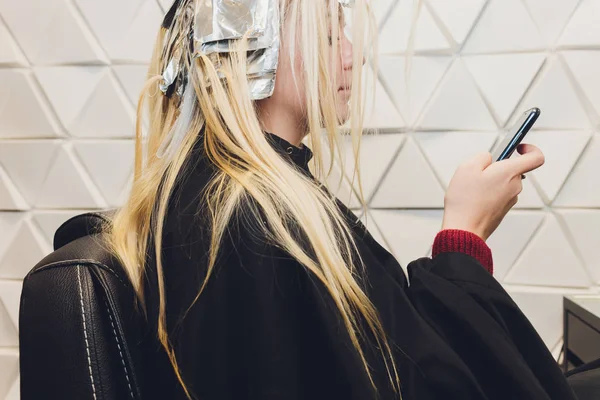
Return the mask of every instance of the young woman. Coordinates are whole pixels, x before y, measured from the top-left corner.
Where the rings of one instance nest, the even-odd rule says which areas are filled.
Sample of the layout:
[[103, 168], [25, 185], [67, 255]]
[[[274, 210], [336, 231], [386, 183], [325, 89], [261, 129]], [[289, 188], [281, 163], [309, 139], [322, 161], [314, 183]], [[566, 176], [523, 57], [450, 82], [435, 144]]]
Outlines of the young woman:
[[[332, 195], [322, 183], [331, 166], [322, 164], [323, 152], [340, 156], [341, 125], [347, 122], [357, 157], [362, 131], [362, 89], [363, 39], [373, 26], [366, 0], [356, 0], [352, 14], [353, 46], [344, 33], [343, 0], [177, 0], [167, 15], [156, 44], [148, 81], [139, 108], [135, 183], [126, 205], [116, 214], [108, 240], [128, 272], [152, 332], [144, 348], [156, 398], [167, 399], [574, 399], [570, 387], [534, 329], [492, 275], [492, 255], [485, 242], [518, 198], [522, 174], [542, 166], [545, 158], [535, 146], [521, 146], [521, 157], [493, 164], [489, 153], [479, 154], [459, 167], [446, 194], [443, 228], [433, 242], [433, 257], [416, 260], [408, 266], [410, 283], [395, 259], [374, 240], [355, 215]], [[145, 97], [149, 112], [148, 135], [142, 136]]]

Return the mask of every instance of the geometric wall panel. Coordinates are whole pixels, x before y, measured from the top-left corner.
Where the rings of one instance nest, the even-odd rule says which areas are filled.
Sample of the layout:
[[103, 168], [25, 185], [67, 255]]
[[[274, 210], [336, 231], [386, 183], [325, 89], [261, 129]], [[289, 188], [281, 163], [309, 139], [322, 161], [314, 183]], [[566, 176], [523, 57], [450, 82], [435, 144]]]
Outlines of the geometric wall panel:
[[[378, 49], [381, 54], [400, 54], [405, 52], [409, 43], [413, 17], [414, 13], [414, 7], [418, 2], [404, 1], [399, 1], [382, 27], [378, 45]], [[422, 6], [415, 26], [414, 35], [414, 50], [418, 52], [450, 53], [450, 44], [431, 15], [427, 7]]]
[[79, 8], [95, 34], [113, 62], [139, 62], [144, 63], [149, 61], [157, 33], [164, 14], [155, 0], [105, 0], [101, 1], [91, 0], [75, 0], [76, 4]]
[[20, 392], [20, 380], [18, 376], [9, 390], [4, 400], [17, 400], [21, 399]]
[[463, 60], [497, 117], [500, 125], [504, 126], [540, 68], [545, 58], [545, 53], [521, 53], [519, 54], [507, 54], [464, 57]]
[[[369, 232], [378, 243], [388, 251], [391, 252], [390, 248], [385, 238], [376, 224], [373, 217], [370, 211], [368, 213], [364, 213], [360, 216], [360, 220], [365, 226]], [[382, 212], [381, 210], [378, 211]]]
[[440, 85], [423, 114], [418, 127], [429, 130], [496, 130], [497, 126], [482, 98], [474, 81], [461, 60], [456, 60], [445, 75]]
[[597, 0], [582, 0], [572, 16], [560, 38], [558, 44], [562, 47], [594, 46], [600, 44], [600, 5]]
[[[119, 198], [133, 172], [134, 144], [132, 140], [107, 140], [103, 141], [82, 141], [74, 143], [74, 148], [84, 166], [109, 206], [113, 207], [119, 205]], [[107, 153], [113, 155], [109, 161], [106, 156]]]
[[600, 67], [600, 52], [596, 51], [566, 51], [561, 53], [564, 58], [576, 81], [578, 87], [582, 90], [589, 101], [594, 108], [597, 119], [600, 114], [600, 85], [597, 73]]
[[486, 132], [437, 132], [433, 133], [427, 132], [421, 132], [414, 136], [430, 164], [433, 168], [444, 186], [447, 187], [457, 168], [462, 162], [472, 157], [476, 154], [490, 150], [497, 137], [496, 133]]
[[[131, 137], [134, 132], [134, 124], [135, 118], [133, 108], [110, 69], [105, 67], [46, 67], [36, 69], [36, 74], [44, 90], [51, 101], [63, 125], [71, 135], [81, 137]], [[63, 96], [65, 90], [69, 92], [70, 96]]]
[[29, 207], [8, 176], [0, 166], [0, 210], [24, 210]]
[[27, 65], [27, 61], [20, 50], [17, 44], [12, 37], [12, 36], [4, 24], [0, 20], [0, 65], [11, 66], [23, 66]]
[[427, 0], [427, 2], [450, 33], [455, 43], [460, 47], [468, 35], [487, 0], [455, 0], [451, 1], [445, 0]]
[[512, 290], [508, 292], [517, 305], [518, 305], [537, 331], [548, 348], [551, 348], [556, 345], [562, 335], [562, 312], [563, 294], [559, 293], [534, 293], [523, 291], [517, 291]]
[[10, 390], [12, 392], [12, 387], [18, 376], [18, 354], [17, 350], [9, 349], [0, 349], [0, 399], [5, 399]]
[[[526, 96], [523, 102], [519, 108], [521, 112], [532, 107], [539, 107], [542, 113], [534, 128], [547, 130], [558, 129], [584, 129], [589, 128], [590, 124], [586, 113], [571, 81], [568, 76], [561, 60], [555, 56], [550, 56], [540, 74], [538, 82], [534, 83], [532, 88]], [[515, 118], [518, 118], [519, 113], [515, 113]]]
[[46, 241], [42, 233], [37, 228], [30, 219], [25, 219], [20, 224], [12, 240], [9, 244], [7, 249], [0, 260], [0, 278], [17, 279], [22, 279], [29, 271], [35, 265], [46, 255], [51, 251], [51, 246]]
[[[363, 72], [364, 92], [366, 96], [364, 107], [364, 125], [365, 129], [371, 128], [378, 129], [401, 128], [405, 126], [404, 120], [388, 96], [387, 96], [380, 80], [376, 78], [376, 82], [373, 82], [373, 70], [365, 67]], [[373, 99], [373, 90], [377, 95]]]
[[86, 26], [80, 15], [70, 2], [62, 0], [32, 0], [15, 2], [8, 0], [1, 0], [0, 5], [0, 11], [15, 38], [31, 62], [37, 64], [76, 63], [94, 63], [107, 61], [105, 56]]
[[55, 137], [60, 130], [43, 96], [40, 92], [30, 71], [21, 69], [0, 69], [0, 122], [0, 138], [32, 138]]
[[[369, 201], [387, 169], [403, 143], [406, 135], [398, 134], [378, 134], [364, 136], [361, 144], [360, 155], [361, 178], [365, 200]], [[346, 156], [345, 168], [348, 177], [351, 181], [354, 168], [354, 160], [351, 142], [347, 140], [346, 145]], [[358, 185], [356, 185], [356, 193], [358, 193]], [[378, 162], [373, 162], [376, 158]]]
[[528, 7], [530, 14], [543, 37], [544, 37], [546, 44], [550, 46], [554, 45], [569, 19], [581, 0], [524, 0], [525, 5]]
[[585, 150], [558, 194], [553, 204], [560, 207], [600, 207], [600, 186], [598, 174], [600, 170], [600, 135], [597, 134], [593, 136]]
[[533, 131], [527, 137], [527, 142], [536, 145], [543, 150], [545, 157], [545, 162], [544, 167], [532, 172], [536, 182], [544, 194], [547, 202], [552, 202], [568, 176], [584, 149], [590, 139], [590, 134], [587, 132], [553, 131]]
[[518, 201], [514, 208], [517, 209], [536, 209], [543, 208], [545, 204], [538, 191], [533, 183], [535, 177], [530, 177], [522, 182], [522, 191], [518, 196]]
[[142, 89], [146, 81], [146, 77], [148, 70], [148, 65], [115, 65], [113, 69], [119, 81], [122, 85], [129, 99], [133, 105], [137, 106]]
[[442, 56], [430, 57], [415, 56], [410, 58], [410, 65], [409, 76], [406, 75], [406, 57], [402, 56], [382, 56], [379, 61], [379, 69], [381, 76], [390, 96], [409, 125], [413, 124], [420, 114], [424, 106], [431, 96], [441, 79], [450, 64], [451, 58]]
[[56, 230], [66, 221], [72, 217], [87, 212], [84, 210], [79, 210], [75, 211], [73, 210], [57, 211], [53, 210], [51, 211], [37, 211], [33, 213], [32, 218], [44, 237], [49, 246], [53, 245], [53, 241]]
[[598, 250], [600, 247], [600, 210], [574, 210], [558, 210], [558, 216], [566, 225], [568, 233], [572, 236], [574, 245], [579, 252], [589, 273], [596, 284], [600, 283], [600, 253]]
[[3, 168], [27, 203], [33, 205], [36, 201], [43, 183], [47, 175], [51, 165], [56, 156], [59, 145], [59, 141], [29, 141], [3, 141], [0, 146], [0, 164]]
[[435, 236], [441, 228], [443, 212], [440, 210], [372, 210], [370, 213], [389, 246], [392, 253], [404, 268], [412, 261], [428, 255], [432, 246]]
[[556, 218], [552, 214], [548, 214], [539, 230], [528, 245], [519, 259], [503, 281], [507, 283], [517, 283], [533, 285], [561, 287], [589, 287], [591, 282], [586, 270], [575, 253]]
[[5, 281], [0, 283], [0, 302], [4, 307], [15, 329], [18, 329], [18, 323], [20, 300], [20, 296], [22, 289], [22, 283], [18, 281]]
[[499, 281], [503, 280], [509, 270], [530, 241], [544, 219], [545, 214], [540, 211], [519, 211], [510, 211], [495, 232], [491, 236], [487, 242], [492, 251], [494, 262], [494, 275]]
[[521, 0], [490, 0], [464, 46], [463, 54], [479, 54], [483, 53], [540, 50], [544, 48], [544, 41]]
[[35, 206], [42, 208], [51, 208], [55, 209], [60, 208], [91, 208], [106, 207], [106, 203], [87, 175], [83, 166], [81, 166], [70, 148], [70, 145], [65, 145], [60, 149], [56, 158], [53, 163], [43, 184]]
[[376, 208], [432, 208], [443, 207], [444, 192], [422, 153], [412, 138], [407, 138], [398, 156], [382, 181], [371, 202], [371, 207]]

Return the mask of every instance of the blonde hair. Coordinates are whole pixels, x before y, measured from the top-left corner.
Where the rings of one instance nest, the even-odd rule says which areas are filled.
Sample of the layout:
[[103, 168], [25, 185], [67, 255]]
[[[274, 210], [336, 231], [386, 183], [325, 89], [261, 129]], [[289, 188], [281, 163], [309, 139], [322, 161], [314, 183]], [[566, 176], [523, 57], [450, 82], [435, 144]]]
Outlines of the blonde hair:
[[[167, 332], [166, 319], [166, 298], [163, 271], [170, 266], [163, 264], [161, 256], [163, 227], [173, 189], [201, 133], [204, 152], [217, 171], [200, 200], [211, 221], [211, 239], [206, 278], [194, 302], [198, 301], [214, 267], [223, 235], [234, 212], [239, 209], [256, 215], [257, 210], [245, 206], [250, 200], [258, 204], [266, 221], [257, 215], [253, 218], [262, 230], [267, 241], [289, 253], [324, 285], [333, 300], [373, 387], [377, 391], [361, 344], [365, 339], [360, 320], [372, 334], [385, 364], [391, 385], [400, 397], [400, 384], [393, 356], [377, 312], [358, 281], [364, 267], [346, 220], [330, 194], [278, 154], [267, 141], [248, 88], [246, 55], [247, 40], [239, 40], [232, 44], [231, 52], [219, 56], [217, 64], [206, 55], [188, 59], [188, 83], [195, 92], [197, 107], [191, 126], [173, 157], [158, 157], [157, 152], [178, 117], [177, 99], [163, 96], [157, 91], [161, 73], [169, 60], [161, 59], [165, 35], [173, 34], [162, 28], [157, 39], [149, 71], [149, 78], [140, 97], [136, 130], [136, 154], [134, 183], [128, 201], [115, 216], [107, 236], [112, 249], [120, 259], [144, 308], [143, 276], [147, 261], [147, 250], [154, 250], [159, 295], [158, 338], [169, 356], [177, 377], [190, 400], [192, 395], [183, 381]], [[279, 0], [283, 24], [288, 30], [291, 62], [299, 50], [303, 61], [301, 71], [293, 71], [304, 76], [306, 105], [306, 127], [314, 157], [314, 173], [318, 181], [331, 173], [335, 156], [331, 158], [326, 172], [322, 162], [324, 151], [342, 157], [341, 131], [335, 107], [335, 64], [340, 60], [330, 55], [339, 53], [337, 37], [339, 31], [338, 2], [306, 0]], [[376, 36], [376, 26], [366, 0], [356, 0], [352, 22], [354, 51], [353, 86], [349, 132], [356, 161], [354, 174], [360, 188], [359, 154], [364, 115], [361, 82], [364, 39], [367, 28], [373, 42]], [[147, 139], [142, 134], [146, 102], [149, 119]], [[333, 41], [328, 43], [330, 23]], [[300, 242], [297, 232], [298, 227], [304, 240]], [[181, 32], [183, 38], [190, 32]]]

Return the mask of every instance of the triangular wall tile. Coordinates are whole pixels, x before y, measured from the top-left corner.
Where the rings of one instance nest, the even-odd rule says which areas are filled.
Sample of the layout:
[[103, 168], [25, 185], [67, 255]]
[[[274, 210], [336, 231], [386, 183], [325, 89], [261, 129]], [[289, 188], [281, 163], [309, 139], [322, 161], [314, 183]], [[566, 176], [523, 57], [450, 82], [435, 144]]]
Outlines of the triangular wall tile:
[[0, 138], [31, 138], [56, 137], [60, 130], [48, 105], [38, 89], [34, 79], [29, 71], [17, 69], [0, 69], [0, 122]]
[[600, 84], [597, 78], [597, 72], [600, 67], [600, 53], [597, 51], [564, 51], [562, 54], [580, 89], [585, 95], [593, 107], [596, 113], [596, 117], [600, 116]]
[[20, 392], [20, 380], [21, 379], [17, 378], [10, 389], [6, 396], [4, 400], [19, 400], [21, 399]]
[[557, 293], [534, 293], [522, 291], [510, 291], [509, 294], [532, 324], [548, 348], [551, 349], [558, 341], [562, 335], [563, 317], [563, 294]]
[[26, 213], [10, 212], [0, 212], [0, 259], [2, 258], [5, 252], [9, 247], [15, 236], [20, 227], [21, 222]]
[[85, 23], [80, 16], [72, 3], [67, 2], [56, 3], [53, 14], [50, 18], [49, 22], [40, 36], [36, 50], [32, 47], [29, 53], [33, 63], [37, 65], [67, 63], [105, 63], [108, 61], [93, 36], [88, 30]]
[[36, 200], [44, 180], [48, 173], [51, 164], [56, 156], [59, 145], [57, 141], [3, 141], [0, 147], [0, 163], [4, 168], [6, 172], [16, 186], [19, 192], [29, 204], [34, 204]]
[[535, 77], [546, 57], [544, 53], [507, 54], [464, 57], [464, 62], [493, 110], [501, 126], [505, 124]]
[[26, 202], [8, 176], [0, 165], [0, 210], [25, 210], [29, 208], [28, 204]]
[[558, 215], [564, 222], [569, 234], [571, 235], [577, 249], [581, 255], [588, 271], [596, 284], [600, 284], [600, 252], [597, 251], [600, 247], [600, 210], [559, 210]]
[[429, 162], [432, 166], [445, 187], [447, 187], [456, 169], [460, 164], [476, 154], [482, 152], [489, 151], [496, 140], [496, 134], [490, 132], [486, 133], [464, 132], [438, 132], [432, 133], [426, 132], [422, 132], [414, 135]]
[[530, 178], [523, 181], [523, 188], [522, 192], [518, 195], [518, 202], [513, 208], [520, 209], [536, 209], [543, 208], [545, 204], [539, 193], [532, 182], [534, 179]]
[[0, 301], [3, 305], [15, 329], [18, 329], [20, 298], [23, 284], [19, 281], [4, 281], [0, 283]]
[[[98, 67], [53, 67], [36, 69], [36, 73], [43, 87], [67, 130], [74, 136], [87, 137], [125, 137], [133, 135], [135, 116], [131, 105], [110, 72], [110, 68]], [[65, 97], [63, 92], [68, 89], [73, 95]], [[111, 119], [105, 116], [111, 114]]]
[[443, 207], [444, 192], [426, 160], [413, 139], [408, 137], [397, 158], [393, 163], [371, 201], [371, 206], [375, 208], [430, 208]]
[[[577, 94], [567, 74], [562, 62], [555, 55], [548, 58], [544, 68], [542, 68], [539, 78], [528, 93], [519, 108], [519, 112], [534, 107], [539, 107], [541, 110], [541, 115], [536, 124], [534, 129], [585, 129], [590, 127], [590, 122]], [[518, 118], [521, 114], [517, 113], [514, 118]]]
[[552, 46], [557, 40], [569, 19], [572, 15], [580, 0], [524, 0], [525, 5], [528, 7], [531, 16], [535, 22], [545, 40], [547, 45]]
[[392, 253], [404, 268], [411, 262], [419, 258], [427, 256], [432, 246], [436, 234], [441, 229], [443, 210], [371, 210], [370, 213], [390, 247]]
[[[40, 67], [35, 69], [35, 73], [43, 89], [64, 126], [68, 128], [72, 125], [104, 75], [108, 72], [108, 67], [88, 66], [69, 66], [65, 67]], [[69, 93], [69, 96], [64, 96], [65, 92]]]
[[5, 399], [15, 382], [18, 376], [19, 369], [18, 360], [18, 351], [15, 349], [0, 349], [0, 371], [3, 371], [0, 375], [0, 399]]
[[[132, 137], [135, 132], [135, 113], [126, 96], [122, 91], [118, 84], [109, 73], [103, 77], [73, 124], [69, 129], [72, 134], [81, 137]], [[106, 118], [106, 115], [111, 115], [111, 118]]]
[[0, 65], [17, 66], [26, 66], [27, 62], [19, 47], [8, 30], [4, 24], [0, 20]]
[[420, 114], [424, 106], [431, 96], [449, 66], [451, 59], [450, 57], [441, 56], [433, 57], [413, 56], [410, 61], [410, 67], [409, 76], [406, 75], [406, 57], [402, 56], [382, 56], [379, 61], [379, 69], [383, 82], [387, 88], [394, 102], [410, 126], [412, 125]]
[[[363, 192], [366, 200], [369, 201], [387, 169], [403, 143], [406, 135], [398, 134], [376, 134], [374, 135], [366, 134], [362, 137], [360, 161], [360, 171], [362, 180]], [[345, 159], [345, 172], [350, 182], [352, 182], [352, 175], [354, 171], [354, 158], [351, 141], [346, 139], [345, 144], [346, 148]], [[354, 178], [354, 185], [356, 193], [359, 193], [358, 188], [358, 181]], [[379, 162], [372, 162], [376, 159]]]
[[158, 0], [159, 4], [164, 12], [166, 13], [170, 8], [173, 3], [173, 1], [171, 0]]
[[563, 33], [560, 38], [558, 44], [563, 47], [600, 46], [600, 3], [596, 0], [582, 0], [565, 28]]
[[[2, 302], [0, 300], [0, 347], [18, 347], [18, 332]], [[1, 288], [1, 282], [0, 285]]]
[[[29, 1], [0, 0], [0, 14], [11, 32], [13, 37], [20, 47], [30, 60], [34, 60], [39, 50], [47, 29], [52, 23], [52, 18], [56, 14], [58, 9], [64, 7], [66, 2], [59, 0], [27, 0]], [[58, 43], [53, 43], [51, 47], [56, 47]]]
[[487, 242], [492, 251], [494, 262], [494, 277], [501, 282], [510, 269], [543, 221], [545, 214], [540, 211], [510, 211], [506, 216], [498, 228], [492, 235]]
[[598, 171], [600, 171], [600, 135], [596, 134], [590, 142], [557, 196], [553, 204], [554, 206], [565, 207], [600, 207], [600, 186], [597, 184], [598, 180]]
[[[418, 2], [402, 1], [398, 1], [391, 14], [381, 29], [379, 41], [379, 52], [383, 54], [398, 54], [406, 52], [409, 43], [414, 12], [414, 7]], [[451, 48], [449, 43], [430, 13], [427, 7], [422, 6], [416, 24], [414, 34], [414, 51], [422, 52], [450, 53]]]
[[544, 50], [544, 41], [524, 4], [519, 0], [490, 0], [463, 48], [463, 54], [475, 54], [501, 52], [509, 52], [531, 50]]
[[505, 283], [563, 287], [588, 287], [592, 284], [584, 267], [581, 263], [556, 219], [552, 214], [548, 214], [540, 229], [524, 251], [520, 258], [505, 278]]
[[56, 230], [65, 222], [72, 217], [86, 212], [82, 210], [77, 211], [35, 211], [33, 215], [33, 219], [42, 233], [49, 246], [52, 246]]
[[449, 31], [455, 43], [460, 47], [467, 37], [487, 0], [454, 0], [451, 2], [447, 0], [428, 0], [428, 4], [432, 7], [435, 13]]
[[[401, 128], [405, 126], [405, 122], [391, 101], [380, 81], [373, 82], [372, 69], [364, 67], [363, 82], [366, 82], [365, 87], [366, 100], [365, 103], [365, 114], [364, 124], [365, 128], [380, 129]], [[374, 97], [373, 99], [373, 84], [375, 88]]]
[[146, 77], [148, 72], [148, 65], [113, 65], [112, 67], [119, 81], [122, 85], [132, 105], [137, 106], [141, 92], [146, 81]]
[[57, 157], [50, 169], [47, 177], [43, 184], [36, 206], [40, 208], [105, 208], [106, 204], [98, 191], [93, 185], [81, 166], [73, 155], [69, 145], [65, 145], [59, 152]]
[[21, 279], [45, 256], [51, 251], [43, 236], [29, 219], [25, 219], [20, 225], [11, 243], [0, 260], [0, 278]]
[[370, 211], [365, 214], [363, 213], [360, 218], [361, 221], [365, 226], [373, 238], [383, 247], [388, 251], [391, 252], [386, 240], [381, 231], [375, 222], [374, 217], [373, 219], [372, 214]]
[[[120, 0], [105, 0], [100, 2], [95, 0], [76, 0], [77, 5], [112, 61], [139, 62], [148, 62], [151, 56], [157, 31], [163, 18], [163, 12], [155, 0], [135, 0], [124, 2]], [[119, 10], [118, 14], [114, 10]]]
[[[85, 141], [74, 143], [74, 147], [82, 163], [99, 189], [109, 206], [116, 206], [120, 195], [124, 188], [129, 178], [133, 173], [134, 151], [134, 142], [130, 140], [108, 140], [106, 141]], [[111, 162], [107, 164], [106, 159], [106, 154], [110, 154]]]
[[482, 98], [471, 76], [461, 60], [456, 60], [446, 74], [438, 90], [434, 95], [425, 111], [418, 125], [421, 129], [436, 130], [496, 130], [497, 126]]
[[[339, 160], [336, 153], [332, 171], [329, 176], [317, 176], [320, 181], [325, 184], [328, 190], [349, 208], [360, 208], [360, 203], [346, 175], [342, 173], [342, 171], [348, 163], [348, 160]], [[323, 175], [328, 173], [329, 164], [331, 161], [331, 155], [324, 140], [321, 145], [323, 150]], [[311, 170], [314, 171], [314, 165], [311, 165]], [[315, 161], [314, 157], [311, 164]]]
[[547, 203], [553, 201], [590, 139], [590, 134], [586, 132], [576, 131], [572, 132], [558, 131], [535, 131], [529, 133], [527, 137], [527, 142], [535, 145], [544, 151], [545, 159], [545, 164], [540, 168], [532, 172], [538, 185], [543, 192]]

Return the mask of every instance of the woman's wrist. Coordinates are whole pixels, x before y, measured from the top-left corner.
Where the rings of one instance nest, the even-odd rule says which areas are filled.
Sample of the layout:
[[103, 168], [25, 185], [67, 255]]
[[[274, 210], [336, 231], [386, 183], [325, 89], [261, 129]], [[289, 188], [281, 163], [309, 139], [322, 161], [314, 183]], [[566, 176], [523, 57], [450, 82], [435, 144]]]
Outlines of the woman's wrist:
[[433, 244], [432, 256], [434, 257], [440, 253], [451, 252], [460, 252], [471, 256], [477, 259], [488, 272], [493, 273], [493, 260], [491, 250], [480, 236], [474, 232], [461, 229], [443, 229], [437, 234]]

